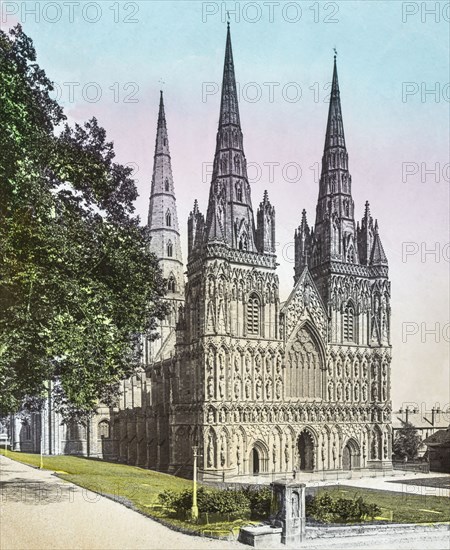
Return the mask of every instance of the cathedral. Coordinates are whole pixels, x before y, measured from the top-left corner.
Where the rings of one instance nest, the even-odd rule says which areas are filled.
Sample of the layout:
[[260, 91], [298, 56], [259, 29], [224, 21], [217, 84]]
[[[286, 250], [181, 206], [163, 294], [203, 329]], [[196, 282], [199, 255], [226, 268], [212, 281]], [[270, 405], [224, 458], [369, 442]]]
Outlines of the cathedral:
[[304, 209], [294, 234], [295, 250], [294, 286], [286, 301], [280, 302], [275, 249], [276, 216], [266, 191], [254, 215], [239, 110], [229, 25], [227, 30], [220, 113], [206, 216], [195, 201], [187, 223], [188, 254], [186, 267], [183, 263], [163, 95], [161, 91], [148, 219], [152, 250], [158, 257], [167, 285], [168, 316], [160, 324], [160, 338], [152, 343], [144, 339], [143, 369], [131, 379], [124, 381], [121, 400], [113, 410], [101, 407], [88, 426], [78, 426], [79, 438], [67, 435], [68, 427], [53, 427], [60, 440], [53, 452], [76, 452], [182, 475], [192, 475], [193, 446], [198, 446], [200, 479], [229, 479], [252, 475], [292, 475], [292, 471], [319, 472], [343, 470], [378, 470], [391, 468], [390, 331], [390, 288], [387, 259], [367, 201], [361, 221], [356, 223], [335, 56], [315, 221], [310, 227]]

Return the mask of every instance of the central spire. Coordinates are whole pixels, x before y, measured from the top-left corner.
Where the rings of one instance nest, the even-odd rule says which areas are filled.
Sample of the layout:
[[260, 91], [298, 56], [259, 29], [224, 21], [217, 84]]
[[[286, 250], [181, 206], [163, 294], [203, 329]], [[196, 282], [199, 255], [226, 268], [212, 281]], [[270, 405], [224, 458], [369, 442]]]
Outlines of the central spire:
[[338, 147], [346, 151], [344, 132], [342, 120], [342, 114], [337, 70], [336, 55], [334, 57], [334, 64], [332, 82], [332, 86], [330, 98], [327, 126], [324, 149], [324, 153], [331, 148]]
[[229, 124], [233, 124], [240, 127], [240, 123], [237, 92], [235, 77], [233, 58], [231, 40], [230, 27], [228, 22], [227, 27], [227, 33], [224, 66], [222, 88], [222, 92], [220, 112], [219, 128]]
[[235, 249], [256, 252], [254, 220], [251, 199], [251, 193], [247, 175], [247, 166], [243, 146], [243, 137], [240, 124], [237, 90], [232, 50], [230, 28], [228, 24], [227, 32], [223, 76], [220, 115], [216, 141], [216, 148], [206, 221], [205, 236], [206, 243], [220, 243]]

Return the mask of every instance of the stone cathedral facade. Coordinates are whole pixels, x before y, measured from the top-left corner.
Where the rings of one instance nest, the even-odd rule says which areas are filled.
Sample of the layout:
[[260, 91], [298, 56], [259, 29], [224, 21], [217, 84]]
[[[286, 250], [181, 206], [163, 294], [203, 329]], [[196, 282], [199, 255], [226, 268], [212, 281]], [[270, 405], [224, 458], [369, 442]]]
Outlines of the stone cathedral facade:
[[[220, 113], [209, 198], [205, 217], [195, 201], [188, 220], [188, 253], [186, 271], [183, 264], [166, 120], [162, 92], [160, 101], [148, 222], [152, 249], [158, 257], [166, 280], [170, 313], [160, 326], [161, 339], [145, 344], [142, 371], [123, 383], [122, 398], [114, 410], [99, 409], [99, 417], [92, 419], [91, 454], [181, 475], [189, 475], [192, 470], [192, 445], [200, 447], [200, 477], [213, 479], [258, 474], [284, 475], [293, 471], [318, 472], [345, 470], [385, 469], [391, 467], [390, 332], [390, 286], [387, 259], [367, 202], [361, 222], [356, 222], [335, 58], [315, 221], [310, 227], [304, 210], [294, 235], [295, 247], [294, 288], [285, 302], [280, 302], [275, 246], [276, 214], [266, 191], [254, 215], [241, 126], [229, 27], [227, 33]], [[85, 454], [83, 440], [78, 448]]]
[[[335, 58], [315, 225], [309, 227], [305, 210], [295, 234], [295, 286], [285, 303], [280, 303], [275, 251], [275, 210], [265, 192], [254, 216], [239, 111], [230, 33], [228, 28], [216, 148], [206, 216], [201, 213], [196, 200], [188, 221], [187, 278], [183, 303], [177, 299], [178, 319], [171, 337], [175, 342], [172, 355], [150, 365], [147, 370], [152, 386], [155, 433], [159, 434], [154, 467], [177, 473], [190, 469], [193, 445], [200, 446], [202, 477], [284, 473], [296, 470], [315, 471], [344, 469], [387, 468], [391, 465], [390, 336], [390, 289], [387, 260], [367, 202], [361, 223], [355, 219]], [[165, 266], [167, 247], [159, 256]], [[156, 223], [149, 218], [150, 229]]]

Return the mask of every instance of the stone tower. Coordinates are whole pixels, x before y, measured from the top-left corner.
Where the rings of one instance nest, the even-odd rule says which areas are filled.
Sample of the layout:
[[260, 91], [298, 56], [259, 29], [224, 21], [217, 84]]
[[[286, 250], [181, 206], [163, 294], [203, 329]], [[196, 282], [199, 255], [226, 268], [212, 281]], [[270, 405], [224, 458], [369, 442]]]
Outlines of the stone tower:
[[175, 329], [179, 307], [184, 301], [184, 278], [179, 229], [168, 137], [163, 98], [163, 92], [161, 91], [158, 118], [153, 171], [148, 218], [148, 228], [151, 239], [151, 251], [157, 256], [165, 278], [167, 282], [167, 299], [170, 305], [169, 314], [159, 327], [160, 338], [149, 345], [147, 352], [147, 363], [166, 358], [173, 352], [175, 343]]
[[[236, 473], [246, 471], [249, 457], [244, 446], [245, 435], [242, 425], [245, 406], [251, 402], [261, 403], [282, 398], [281, 361], [279, 354], [279, 301], [275, 251], [275, 212], [265, 192], [259, 208], [255, 225], [239, 112], [229, 25], [227, 31], [220, 114], [206, 220], [200, 212], [196, 201], [188, 221], [188, 254], [185, 314], [179, 323], [174, 395], [175, 410], [171, 420], [173, 453], [171, 460], [173, 472], [189, 459], [191, 445], [197, 443], [201, 449], [204, 475], [217, 471]], [[260, 421], [256, 417], [245, 421]]]
[[364, 405], [363, 417], [369, 421], [358, 442], [364, 463], [369, 467], [380, 467], [390, 461], [390, 370], [391, 356], [390, 333], [390, 283], [388, 277], [388, 265], [378, 231], [378, 223], [374, 222], [367, 202], [361, 224], [355, 224], [354, 207], [351, 191], [352, 180], [348, 168], [348, 156], [345, 140], [337, 70], [335, 57], [330, 101], [314, 229], [309, 228], [304, 210], [301, 223], [295, 234], [295, 281], [307, 267], [326, 307], [329, 326], [327, 341], [328, 355], [325, 393], [327, 401]]

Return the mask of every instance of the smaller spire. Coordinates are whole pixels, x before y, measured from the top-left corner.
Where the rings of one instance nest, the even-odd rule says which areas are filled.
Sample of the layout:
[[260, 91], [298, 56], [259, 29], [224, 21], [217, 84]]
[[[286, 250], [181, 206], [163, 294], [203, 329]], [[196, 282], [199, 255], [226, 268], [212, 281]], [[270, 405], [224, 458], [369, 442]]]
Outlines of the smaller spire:
[[165, 111], [164, 106], [163, 92], [164, 91], [160, 90], [160, 101], [159, 105], [158, 124], [158, 128], [166, 127]]
[[365, 218], [370, 218], [370, 206], [369, 201], [366, 201], [365, 206]]

